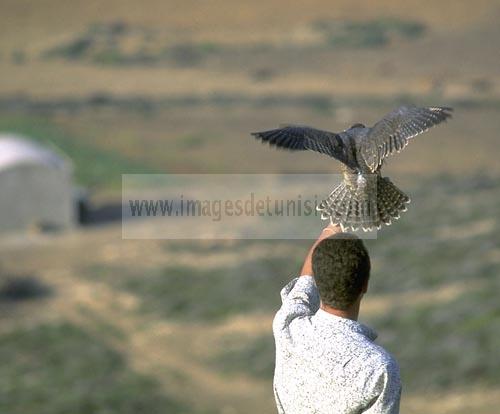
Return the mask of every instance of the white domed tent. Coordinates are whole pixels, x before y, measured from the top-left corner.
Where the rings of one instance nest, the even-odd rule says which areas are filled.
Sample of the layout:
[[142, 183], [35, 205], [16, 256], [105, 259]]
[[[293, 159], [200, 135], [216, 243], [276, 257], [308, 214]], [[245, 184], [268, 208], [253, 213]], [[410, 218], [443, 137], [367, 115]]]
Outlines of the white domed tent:
[[73, 197], [72, 174], [73, 169], [70, 161], [66, 157], [23, 137], [11, 134], [0, 134], [0, 232], [20, 230], [32, 228], [51, 229], [59, 229], [72, 226], [75, 221], [75, 209]]

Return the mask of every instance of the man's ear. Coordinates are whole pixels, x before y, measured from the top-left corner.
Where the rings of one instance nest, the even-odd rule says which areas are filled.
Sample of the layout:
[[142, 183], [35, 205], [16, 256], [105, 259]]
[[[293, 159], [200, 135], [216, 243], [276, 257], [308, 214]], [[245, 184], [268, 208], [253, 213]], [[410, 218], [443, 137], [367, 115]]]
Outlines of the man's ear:
[[369, 279], [367, 278], [363, 285], [362, 290], [362, 292], [363, 294], [367, 293], [368, 287]]

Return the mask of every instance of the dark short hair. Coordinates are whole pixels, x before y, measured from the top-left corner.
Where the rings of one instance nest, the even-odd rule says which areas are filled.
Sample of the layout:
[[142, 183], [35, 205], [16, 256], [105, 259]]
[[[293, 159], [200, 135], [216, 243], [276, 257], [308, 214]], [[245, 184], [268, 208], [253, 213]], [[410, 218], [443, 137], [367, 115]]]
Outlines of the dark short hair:
[[320, 297], [323, 303], [336, 309], [345, 310], [357, 300], [369, 278], [370, 272], [370, 259], [367, 251], [362, 241], [353, 234], [339, 233], [323, 240], [318, 244], [314, 250], [312, 257], [312, 265], [314, 277], [317, 285]]

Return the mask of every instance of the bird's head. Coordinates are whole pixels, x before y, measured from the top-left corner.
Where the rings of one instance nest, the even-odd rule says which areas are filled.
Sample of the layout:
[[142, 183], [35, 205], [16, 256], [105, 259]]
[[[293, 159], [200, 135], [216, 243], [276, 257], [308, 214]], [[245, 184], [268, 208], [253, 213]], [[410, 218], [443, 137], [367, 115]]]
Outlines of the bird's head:
[[360, 123], [357, 123], [353, 125], [348, 129], [366, 128], [365, 125], [364, 125]]

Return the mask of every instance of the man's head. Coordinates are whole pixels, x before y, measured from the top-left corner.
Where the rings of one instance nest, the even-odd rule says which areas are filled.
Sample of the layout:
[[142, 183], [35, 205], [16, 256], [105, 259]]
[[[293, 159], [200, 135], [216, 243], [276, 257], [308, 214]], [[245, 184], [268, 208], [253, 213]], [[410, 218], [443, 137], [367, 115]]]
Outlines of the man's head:
[[370, 261], [368, 253], [362, 241], [353, 234], [340, 233], [320, 241], [314, 250], [312, 258], [312, 265], [314, 276], [322, 303], [336, 309], [345, 310], [355, 303], [359, 296], [366, 291], [370, 270]]

